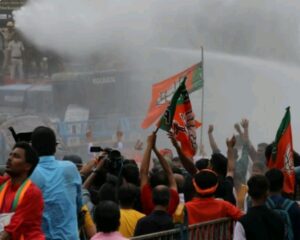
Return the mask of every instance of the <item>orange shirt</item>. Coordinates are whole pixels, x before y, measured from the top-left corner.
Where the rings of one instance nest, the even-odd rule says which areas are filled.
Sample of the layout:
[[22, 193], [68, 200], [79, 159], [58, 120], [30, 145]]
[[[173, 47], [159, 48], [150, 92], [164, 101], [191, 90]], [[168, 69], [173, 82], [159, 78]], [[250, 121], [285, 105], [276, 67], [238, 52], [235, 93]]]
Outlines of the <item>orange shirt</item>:
[[185, 204], [187, 211], [189, 224], [194, 224], [202, 222], [209, 221], [226, 217], [230, 217], [234, 219], [234, 220], [238, 220], [243, 214], [243, 212], [239, 209], [230, 203], [226, 201], [220, 199], [210, 198], [193, 198], [193, 199]]

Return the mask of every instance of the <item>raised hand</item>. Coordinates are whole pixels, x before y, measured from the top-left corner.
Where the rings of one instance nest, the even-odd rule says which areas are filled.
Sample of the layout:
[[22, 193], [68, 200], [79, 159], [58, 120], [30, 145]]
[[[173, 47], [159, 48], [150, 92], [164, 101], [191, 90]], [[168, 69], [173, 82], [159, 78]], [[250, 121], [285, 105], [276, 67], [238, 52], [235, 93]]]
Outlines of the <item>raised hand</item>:
[[244, 129], [248, 129], [249, 125], [249, 120], [247, 119], [242, 119], [241, 124], [241, 125]]
[[242, 132], [239, 124], [237, 122], [234, 126], [234, 127], [239, 134], [240, 135], [242, 135]]
[[209, 134], [213, 133], [214, 129], [214, 125], [211, 124], [210, 126], [209, 124], [208, 133]]
[[235, 146], [236, 140], [235, 136], [233, 134], [233, 137], [231, 139], [227, 138], [226, 141], [227, 148], [233, 148]]

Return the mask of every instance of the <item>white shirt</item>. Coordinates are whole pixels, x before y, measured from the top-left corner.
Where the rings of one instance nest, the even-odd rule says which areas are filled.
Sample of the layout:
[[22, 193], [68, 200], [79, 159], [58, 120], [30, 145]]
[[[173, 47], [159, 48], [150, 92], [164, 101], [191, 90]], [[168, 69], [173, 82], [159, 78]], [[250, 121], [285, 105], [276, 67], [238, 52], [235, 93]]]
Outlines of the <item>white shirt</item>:
[[246, 240], [245, 231], [241, 223], [237, 221], [234, 229], [234, 235], [233, 240]]
[[12, 51], [11, 52], [11, 57], [14, 58], [20, 58], [22, 57], [22, 53], [24, 50], [24, 46], [22, 42], [21, 41], [17, 41], [13, 40], [9, 42], [8, 46], [8, 50]]

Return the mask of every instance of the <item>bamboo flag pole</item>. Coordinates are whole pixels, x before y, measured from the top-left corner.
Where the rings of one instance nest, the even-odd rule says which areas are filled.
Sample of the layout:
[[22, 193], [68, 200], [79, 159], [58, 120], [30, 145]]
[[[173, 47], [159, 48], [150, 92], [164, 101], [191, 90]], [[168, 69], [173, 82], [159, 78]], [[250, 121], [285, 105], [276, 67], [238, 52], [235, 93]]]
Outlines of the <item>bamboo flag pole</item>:
[[201, 123], [202, 123], [200, 135], [200, 149], [203, 143], [203, 134], [204, 118], [204, 92], [205, 94], [204, 88], [205, 84], [204, 83], [204, 50], [202, 46], [201, 48], [201, 54], [202, 70], [202, 79], [203, 83], [202, 90], [202, 94], [201, 111]]

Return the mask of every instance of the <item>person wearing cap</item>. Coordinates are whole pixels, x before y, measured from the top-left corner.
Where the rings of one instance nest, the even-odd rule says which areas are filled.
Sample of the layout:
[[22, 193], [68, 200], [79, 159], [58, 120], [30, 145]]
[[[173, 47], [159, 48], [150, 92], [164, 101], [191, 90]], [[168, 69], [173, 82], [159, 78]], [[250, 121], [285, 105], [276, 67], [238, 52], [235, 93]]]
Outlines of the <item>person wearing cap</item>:
[[0, 240], [33, 240], [31, 239], [40, 240], [44, 240], [45, 237], [41, 227], [42, 223], [42, 217], [44, 205], [42, 193], [40, 190], [29, 178], [38, 163], [38, 156], [31, 146], [25, 142], [17, 142], [10, 153], [7, 162], [5, 171], [9, 176], [0, 177]]
[[73, 163], [66, 161], [60, 161], [55, 158], [56, 146], [57, 145], [56, 138], [54, 131], [48, 127], [40, 126], [33, 130], [31, 139], [33, 148], [36, 150], [39, 156], [39, 162], [30, 179], [40, 188], [43, 194], [45, 205], [42, 227], [47, 239], [52, 240], [56, 239], [63, 240], [79, 240], [78, 227], [78, 222], [77, 218], [82, 206], [81, 182], [82, 183], [80, 175], [76, 167]]
[[196, 191], [196, 196], [190, 201], [185, 204], [187, 212], [189, 224], [194, 224], [217, 219], [225, 217], [230, 217], [237, 221], [244, 213], [240, 209], [228, 202], [223, 200], [214, 198], [214, 195], [217, 189], [218, 185], [218, 179], [217, 174], [213, 171], [209, 169], [203, 169], [194, 176], [193, 180], [193, 184]]
[[25, 48], [24, 47], [23, 43], [20, 39], [20, 37], [18, 34], [14, 34], [13, 39], [9, 42], [8, 47], [10, 62], [10, 78], [14, 80], [14, 79], [18, 79], [22, 80], [24, 78], [23, 63], [23, 57]]

